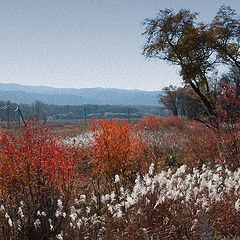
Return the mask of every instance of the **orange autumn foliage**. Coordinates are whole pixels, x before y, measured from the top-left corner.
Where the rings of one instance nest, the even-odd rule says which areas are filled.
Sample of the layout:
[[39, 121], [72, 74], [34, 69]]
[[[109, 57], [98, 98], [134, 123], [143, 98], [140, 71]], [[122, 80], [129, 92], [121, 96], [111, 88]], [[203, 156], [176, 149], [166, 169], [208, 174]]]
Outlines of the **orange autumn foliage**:
[[137, 173], [145, 171], [148, 169], [148, 165], [152, 162], [155, 156], [148, 142], [143, 140], [139, 128], [138, 130], [131, 125], [129, 125], [127, 121], [118, 121], [115, 119], [110, 119], [108, 122], [105, 117], [103, 120], [98, 120], [93, 119], [91, 123], [90, 131], [92, 132], [92, 146], [89, 150], [89, 156], [94, 166], [94, 172], [98, 175], [100, 175], [109, 180], [113, 180], [116, 174], [125, 179], [129, 179]]
[[172, 116], [162, 117], [148, 116], [139, 121], [139, 125], [143, 128], [153, 131], [163, 130], [168, 131], [174, 129], [174, 128], [181, 129], [185, 128], [187, 125], [187, 118], [180, 116]]
[[46, 128], [43, 124], [39, 124], [37, 120], [29, 121], [20, 136], [14, 135], [7, 132], [2, 135], [2, 146], [0, 150], [0, 189], [2, 193], [10, 194], [27, 193], [27, 192], [31, 194], [33, 198], [37, 198], [41, 196], [42, 192], [51, 188], [63, 194], [66, 189], [72, 185], [75, 173], [76, 156], [76, 152], [73, 146], [66, 147], [60, 140], [53, 137], [50, 128]]

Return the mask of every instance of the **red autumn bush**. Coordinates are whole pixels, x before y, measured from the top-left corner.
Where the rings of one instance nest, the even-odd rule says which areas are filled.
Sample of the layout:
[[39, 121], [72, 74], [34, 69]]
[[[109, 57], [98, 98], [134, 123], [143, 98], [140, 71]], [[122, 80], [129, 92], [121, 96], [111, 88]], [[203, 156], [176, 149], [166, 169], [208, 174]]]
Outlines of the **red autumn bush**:
[[52, 133], [50, 128], [45, 128], [44, 125], [38, 123], [37, 120], [31, 120], [24, 129], [22, 135], [18, 136], [8, 133], [3, 134], [2, 139], [3, 146], [0, 151], [1, 156], [0, 173], [0, 184], [2, 191], [11, 194], [11, 191], [15, 192], [21, 189], [20, 186], [27, 186], [28, 190], [37, 195], [39, 190], [39, 186], [44, 187], [51, 187], [53, 186], [63, 193], [65, 187], [70, 187], [73, 183], [73, 178], [75, 174], [76, 156], [75, 158], [76, 153], [71, 145], [67, 147], [58, 139], [52, 137]]
[[221, 88], [221, 90], [218, 96], [218, 102], [216, 112], [218, 116], [218, 122], [220, 123], [235, 124], [239, 124], [240, 122], [240, 96], [238, 96], [236, 87], [230, 86], [228, 86], [223, 80], [220, 84]]
[[144, 128], [150, 130], [159, 130], [161, 126], [161, 123], [160, 118], [158, 118], [154, 116], [150, 116], [146, 117], [139, 121], [139, 125]]
[[204, 164], [210, 165], [214, 165], [216, 163], [215, 161], [219, 153], [219, 149], [218, 140], [216, 137], [215, 133], [211, 130], [206, 128], [207, 127], [202, 126], [202, 128], [193, 128], [189, 130], [185, 131], [182, 137], [184, 140], [183, 148], [182, 149], [182, 153], [183, 163], [187, 165], [192, 168], [196, 167], [200, 167]]
[[218, 123], [218, 127], [215, 131], [216, 137], [218, 140], [219, 150], [219, 154], [215, 159], [222, 164], [225, 164], [235, 169], [240, 166], [240, 134], [239, 136], [240, 128], [240, 97], [237, 93], [236, 87], [230, 86], [223, 82], [221, 82], [221, 91], [218, 97], [218, 103], [216, 111], [217, 115], [216, 123]]
[[112, 119], [108, 121], [104, 117], [103, 120], [98, 120], [93, 119], [91, 123], [90, 130], [92, 133], [92, 147], [88, 149], [89, 153], [89, 157], [94, 165], [94, 171], [97, 175], [101, 175], [105, 179], [114, 181], [115, 175], [119, 175], [124, 179], [130, 179], [138, 173], [143, 171], [147, 171], [149, 165], [154, 159], [154, 154], [152, 150], [147, 141], [143, 141], [140, 130], [133, 127], [129, 125], [127, 121], [117, 121], [116, 119]]
[[[56, 204], [60, 198], [63, 203], [63, 210], [67, 209], [72, 192], [77, 180], [76, 175], [76, 162], [78, 158], [78, 152], [73, 145], [66, 147], [60, 140], [53, 137], [51, 129], [46, 127], [45, 124], [41, 124], [36, 120], [30, 120], [22, 130], [14, 135], [6, 131], [2, 137], [2, 146], [0, 150], [0, 201], [4, 202], [5, 206], [9, 206], [8, 212], [13, 222], [17, 221], [19, 206], [24, 206], [26, 209], [25, 216], [27, 220], [21, 223], [21, 231], [18, 232], [18, 239], [46, 239], [54, 236], [59, 233], [64, 222], [64, 218], [55, 216], [58, 205]], [[49, 223], [49, 219], [51, 219], [51, 223], [58, 227], [54, 231], [46, 230]], [[42, 224], [36, 228], [33, 223], [37, 218]], [[44, 212], [43, 216], [38, 213]]]

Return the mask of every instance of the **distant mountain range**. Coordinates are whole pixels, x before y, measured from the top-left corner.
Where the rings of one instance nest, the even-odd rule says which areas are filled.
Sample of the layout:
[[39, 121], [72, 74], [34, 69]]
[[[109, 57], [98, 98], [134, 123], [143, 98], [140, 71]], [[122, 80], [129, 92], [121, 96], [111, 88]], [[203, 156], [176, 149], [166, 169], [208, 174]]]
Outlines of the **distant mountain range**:
[[139, 105], [148, 106], [159, 106], [158, 101], [158, 95], [161, 94], [161, 91], [151, 91], [131, 90], [127, 90], [111, 88], [84, 88], [80, 89], [68, 88], [56, 88], [44, 86], [32, 86], [16, 84], [6, 84], [0, 83], [0, 100], [5, 101], [9, 100], [9, 101], [17, 103], [25, 103], [29, 104], [34, 102], [37, 100], [43, 102], [44, 104], [65, 105], [81, 105], [86, 104], [109, 105], [124, 105], [141, 106]]

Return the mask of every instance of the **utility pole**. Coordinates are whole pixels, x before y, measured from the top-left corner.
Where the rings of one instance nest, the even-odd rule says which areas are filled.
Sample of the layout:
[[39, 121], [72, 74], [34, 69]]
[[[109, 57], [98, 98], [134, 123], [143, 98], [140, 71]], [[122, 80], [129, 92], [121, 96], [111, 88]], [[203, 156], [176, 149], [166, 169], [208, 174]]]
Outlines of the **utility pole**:
[[128, 122], [130, 126], [130, 108], [128, 108]]
[[20, 115], [19, 111], [19, 108], [18, 105], [14, 112], [18, 112], [18, 126], [20, 129], [21, 123]]
[[35, 117], [35, 101], [33, 104], [33, 117]]
[[9, 130], [10, 126], [10, 106], [9, 101], [6, 109], [7, 109], [7, 127]]
[[22, 120], [24, 123], [24, 124], [26, 128], [26, 123], [23, 116], [21, 111], [20, 110], [19, 105], [16, 110], [15, 111], [15, 112], [18, 111], [19, 125], [19, 129], [21, 125], [21, 118]]
[[84, 115], [85, 125], [87, 125], [87, 120], [86, 107], [84, 105]]

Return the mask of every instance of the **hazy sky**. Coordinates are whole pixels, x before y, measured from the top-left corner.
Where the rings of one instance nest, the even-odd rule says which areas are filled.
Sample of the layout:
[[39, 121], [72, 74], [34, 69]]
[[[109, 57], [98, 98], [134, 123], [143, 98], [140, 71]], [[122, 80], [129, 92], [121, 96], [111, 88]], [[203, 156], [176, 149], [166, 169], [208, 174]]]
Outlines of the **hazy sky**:
[[146, 60], [141, 53], [145, 38], [141, 35], [145, 28], [141, 24], [145, 18], [155, 17], [159, 9], [170, 8], [177, 10], [181, 8], [186, 8], [200, 13], [200, 19], [204, 21], [210, 21], [215, 15], [221, 4], [229, 5], [240, 13], [240, 0], [234, 0], [125, 0], [17, 0], [0, 0], [0, 83], [17, 83], [31, 85], [43, 85], [55, 87], [69, 87], [73, 88], [96, 87], [150, 90], [158, 90], [170, 84], [180, 85], [181, 80], [178, 74], [178, 68], [156, 59]]

